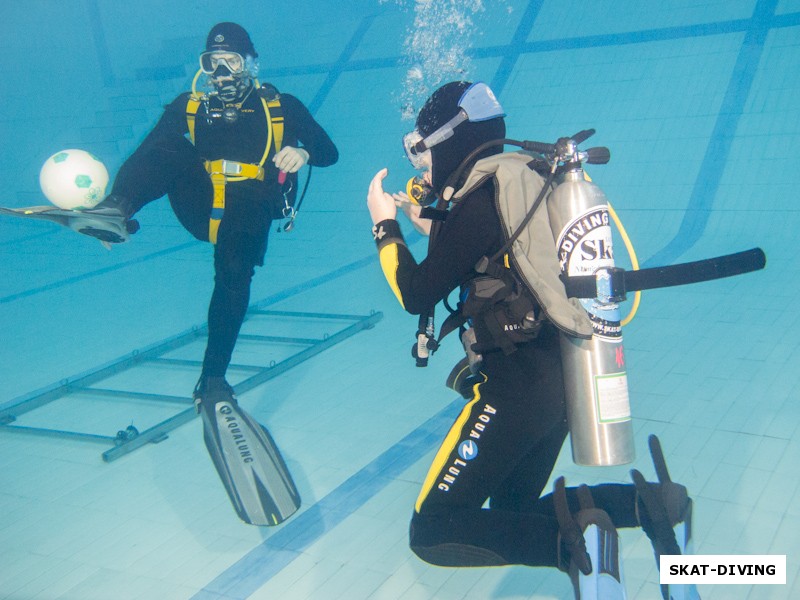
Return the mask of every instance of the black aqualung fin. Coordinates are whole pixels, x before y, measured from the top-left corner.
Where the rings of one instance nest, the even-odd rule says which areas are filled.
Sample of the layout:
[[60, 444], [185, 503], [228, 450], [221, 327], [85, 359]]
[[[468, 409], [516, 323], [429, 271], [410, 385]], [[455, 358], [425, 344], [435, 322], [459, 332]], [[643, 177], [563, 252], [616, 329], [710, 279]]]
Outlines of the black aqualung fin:
[[567, 499], [564, 478], [560, 476], [555, 482], [553, 499], [556, 516], [559, 526], [559, 569], [568, 573], [572, 582], [576, 600], [623, 600], [627, 598], [620, 555], [620, 545], [618, 533], [610, 518], [606, 512], [595, 507], [588, 487], [582, 486], [576, 491], [582, 509], [573, 516], [570, 511]]
[[21, 208], [10, 208], [0, 207], [0, 214], [47, 221], [55, 223], [68, 228], [74, 231], [97, 239], [108, 248], [113, 244], [128, 242], [131, 233], [135, 232], [138, 228], [138, 223], [134, 221], [128, 221], [123, 214], [114, 209], [65, 210], [52, 206], [32, 206]]
[[197, 405], [203, 421], [205, 444], [224, 486], [239, 517], [246, 523], [255, 525], [272, 526], [280, 524], [297, 511], [301, 503], [300, 496], [287, 467], [271, 435], [233, 400], [223, 400], [215, 402], [201, 401]]
[[[672, 482], [658, 436], [651, 435], [648, 440], [651, 455], [659, 484], [649, 484], [638, 470], [632, 470], [631, 474], [648, 523], [647, 532], [653, 545], [657, 565], [660, 569], [660, 555], [692, 554], [692, 500], [688, 495], [685, 486]], [[694, 584], [662, 584], [661, 589], [663, 600], [699, 600], [700, 596]]]

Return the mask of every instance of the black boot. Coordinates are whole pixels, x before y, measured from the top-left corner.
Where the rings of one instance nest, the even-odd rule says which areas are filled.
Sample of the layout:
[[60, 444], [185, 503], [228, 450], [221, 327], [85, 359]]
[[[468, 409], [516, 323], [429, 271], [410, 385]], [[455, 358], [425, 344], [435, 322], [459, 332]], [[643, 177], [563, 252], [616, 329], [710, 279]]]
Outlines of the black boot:
[[588, 553], [583, 532], [585, 528], [583, 524], [584, 518], [578, 519], [582, 511], [573, 517], [570, 512], [566, 496], [565, 481], [564, 477], [560, 477], [555, 481], [553, 499], [557, 519], [559, 524], [558, 543], [558, 569], [569, 574], [574, 584], [577, 580], [578, 572], [588, 576], [592, 571], [591, 558]]
[[131, 201], [126, 197], [115, 194], [111, 194], [89, 211], [105, 215], [118, 215], [124, 220], [125, 226], [129, 234], [135, 234], [140, 228], [139, 221], [130, 219], [136, 211]]
[[224, 377], [217, 377], [201, 375], [192, 394], [198, 409], [201, 402], [209, 407], [219, 402], [227, 402], [235, 404], [237, 401], [234, 395], [234, 390], [228, 383]]
[[580, 600], [584, 592], [587, 597], [614, 600], [625, 598], [619, 542], [617, 531], [608, 514], [604, 511], [595, 507], [588, 486], [581, 486], [577, 492], [581, 510], [574, 515], [570, 514], [565, 487], [564, 478], [560, 477], [555, 483], [553, 499], [557, 519], [559, 524], [558, 547], [559, 557], [558, 568], [568, 574], [573, 585], [576, 600]]

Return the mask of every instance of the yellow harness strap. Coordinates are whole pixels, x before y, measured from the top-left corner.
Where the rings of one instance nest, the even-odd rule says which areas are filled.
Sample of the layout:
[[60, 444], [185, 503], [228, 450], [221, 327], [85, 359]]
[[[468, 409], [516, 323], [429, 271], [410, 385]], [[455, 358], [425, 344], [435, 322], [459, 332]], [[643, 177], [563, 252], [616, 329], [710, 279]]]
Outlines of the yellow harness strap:
[[[210, 176], [213, 188], [213, 195], [212, 206], [209, 221], [209, 240], [212, 244], [216, 244], [219, 227], [224, 214], [225, 204], [225, 190], [228, 182], [252, 179], [264, 180], [264, 171], [263, 166], [266, 161], [270, 148], [274, 141], [276, 153], [281, 149], [284, 131], [284, 120], [279, 98], [267, 102], [262, 96], [261, 100], [267, 121], [268, 135], [264, 153], [259, 163], [255, 164], [244, 163], [222, 159], [211, 161], [205, 161], [205, 167]], [[195, 144], [195, 126], [196, 114], [204, 98], [194, 93], [189, 96], [186, 109], [187, 124], [191, 141]], [[257, 81], [255, 86], [260, 87]]]
[[262, 102], [265, 107], [265, 112], [269, 114], [275, 146], [275, 153], [279, 152], [282, 146], [284, 130], [284, 118], [279, 99], [275, 99], [268, 102], [262, 98]]
[[200, 97], [193, 94], [189, 97], [186, 110], [187, 123], [189, 131], [189, 135], [192, 142], [194, 145], [195, 139], [195, 126], [196, 114], [202, 101]]
[[225, 210], [225, 189], [228, 181], [239, 181], [249, 179], [264, 180], [264, 169], [258, 165], [220, 159], [213, 161], [205, 161], [205, 167], [210, 176], [213, 188], [213, 199], [209, 222], [209, 240], [212, 244], [216, 244], [218, 231]]

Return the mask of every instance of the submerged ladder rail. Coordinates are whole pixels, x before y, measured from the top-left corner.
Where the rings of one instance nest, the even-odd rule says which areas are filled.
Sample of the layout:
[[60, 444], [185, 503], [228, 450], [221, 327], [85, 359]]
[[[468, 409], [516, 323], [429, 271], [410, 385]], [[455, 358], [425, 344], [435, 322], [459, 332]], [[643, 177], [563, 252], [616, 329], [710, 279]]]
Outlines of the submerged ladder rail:
[[[203, 325], [138, 351], [111, 363], [17, 398], [0, 407], [0, 431], [30, 434], [74, 440], [112, 444], [112, 448], [102, 453], [103, 461], [110, 462], [149, 443], [157, 443], [166, 439], [169, 432], [197, 417], [192, 398], [165, 394], [95, 387], [97, 383], [123, 372], [147, 364], [154, 364], [175, 367], [200, 368], [203, 361], [163, 356], [168, 353], [188, 345], [207, 334], [207, 326]], [[140, 432], [132, 424], [115, 436], [15, 424], [18, 417], [70, 395], [91, 396], [108, 400], [120, 399], [188, 406], [184, 410]], [[265, 344], [284, 344], [305, 347], [278, 362], [273, 361], [268, 365], [231, 364], [229, 369], [252, 373], [232, 387], [237, 394], [242, 394], [286, 372], [318, 354], [363, 330], [372, 328], [382, 317], [382, 313], [374, 311], [368, 315], [353, 315], [270, 310], [255, 307], [248, 310], [247, 317], [262, 316], [320, 321], [350, 321], [350, 325], [320, 338], [262, 335], [242, 333], [238, 339]]]

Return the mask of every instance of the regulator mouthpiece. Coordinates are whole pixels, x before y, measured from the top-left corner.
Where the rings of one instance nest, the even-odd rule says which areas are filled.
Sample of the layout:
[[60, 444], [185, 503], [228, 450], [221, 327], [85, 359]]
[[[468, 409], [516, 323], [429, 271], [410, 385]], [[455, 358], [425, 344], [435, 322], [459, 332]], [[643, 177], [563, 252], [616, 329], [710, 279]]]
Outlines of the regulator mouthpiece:
[[423, 207], [431, 206], [437, 199], [432, 187], [419, 176], [415, 176], [408, 180], [406, 188], [406, 192], [409, 199], [413, 204]]

